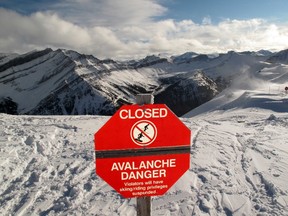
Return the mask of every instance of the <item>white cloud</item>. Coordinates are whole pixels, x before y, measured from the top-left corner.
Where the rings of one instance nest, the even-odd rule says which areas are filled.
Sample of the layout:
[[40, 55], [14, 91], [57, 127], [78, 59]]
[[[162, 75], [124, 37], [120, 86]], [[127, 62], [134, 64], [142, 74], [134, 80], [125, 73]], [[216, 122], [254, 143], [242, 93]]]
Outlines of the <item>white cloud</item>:
[[163, 15], [167, 9], [157, 3], [157, 0], [117, 0], [119, 1], [111, 0], [63, 0], [58, 3], [50, 6], [49, 8], [59, 14], [67, 20], [80, 25], [93, 26], [106, 26], [113, 27], [129, 25], [137, 25], [146, 22], [151, 21], [155, 17]]
[[[263, 49], [278, 50], [287, 49], [288, 33], [288, 25], [283, 25], [270, 23], [264, 20], [259, 19], [243, 20], [224, 20], [217, 24], [212, 24], [211, 20], [207, 19], [201, 24], [197, 24], [190, 20], [183, 20], [178, 22], [173, 20], [153, 20], [154, 16], [161, 14], [164, 10], [157, 6], [156, 1], [135, 1], [134, 5], [127, 6], [127, 0], [125, 4], [122, 0], [116, 4], [120, 7], [117, 12], [113, 7], [106, 11], [115, 12], [113, 16], [118, 17], [116, 21], [109, 16], [105, 21], [94, 22], [94, 25], [87, 25], [77, 24], [63, 15], [50, 10], [45, 12], [39, 12], [26, 16], [18, 14], [18, 13], [0, 8], [0, 52], [26, 52], [35, 49], [42, 49], [47, 47], [72, 49], [87, 54], [92, 54], [100, 58], [134, 58], [143, 57], [149, 54], [165, 53], [178, 54], [188, 51], [203, 53], [225, 52], [230, 50], [241, 51], [250, 50], [250, 51]], [[137, 17], [137, 12], [133, 11], [133, 8], [140, 7], [143, 2], [143, 7], [151, 8], [151, 12], [144, 12]], [[80, 0], [66, 0], [66, 3], [78, 5]], [[112, 1], [102, 1], [103, 5], [109, 5]], [[125, 17], [122, 13], [128, 13], [131, 9], [131, 12]], [[92, 3], [89, 0], [85, 0], [86, 4]], [[109, 25], [102, 25], [101, 22], [109, 23]], [[117, 22], [121, 22], [121, 25], [117, 26]], [[123, 2], [122, 8], [118, 5]], [[63, 7], [65, 2], [61, 2]], [[132, 21], [129, 19], [136, 17]]]
[[73, 24], [64, 20], [60, 18], [55, 14], [51, 13], [44, 13], [38, 12], [30, 16], [26, 16], [20, 15], [14, 12], [0, 9], [0, 39], [6, 43], [1, 43], [0, 50], [9, 51], [9, 50], [16, 51], [23, 51], [30, 48], [35, 48], [48, 46], [57, 47], [67, 47], [76, 48], [89, 45], [91, 42], [91, 36], [86, 29]]
[[211, 16], [206, 16], [208, 17], [204, 17], [202, 21], [202, 24], [206, 25], [210, 25], [212, 22], [211, 18], [209, 17]]

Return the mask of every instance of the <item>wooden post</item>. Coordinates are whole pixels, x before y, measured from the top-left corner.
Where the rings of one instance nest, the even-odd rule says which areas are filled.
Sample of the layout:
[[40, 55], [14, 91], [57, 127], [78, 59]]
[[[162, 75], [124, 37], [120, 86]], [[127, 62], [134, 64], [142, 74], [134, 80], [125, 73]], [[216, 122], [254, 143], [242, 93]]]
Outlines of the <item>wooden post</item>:
[[[140, 197], [136, 198], [137, 212], [137, 216], [151, 216], [151, 197], [147, 196], [148, 197]], [[154, 99], [153, 95], [149, 94], [140, 94], [136, 95], [136, 103], [140, 105], [148, 104], [152, 104], [154, 103]]]
[[137, 205], [137, 216], [151, 216], [151, 197], [147, 196], [149, 197], [140, 197], [136, 198], [137, 200], [136, 199]]
[[150, 104], [154, 104], [154, 96], [150, 94], [140, 94], [136, 95], [136, 103], [139, 105]]

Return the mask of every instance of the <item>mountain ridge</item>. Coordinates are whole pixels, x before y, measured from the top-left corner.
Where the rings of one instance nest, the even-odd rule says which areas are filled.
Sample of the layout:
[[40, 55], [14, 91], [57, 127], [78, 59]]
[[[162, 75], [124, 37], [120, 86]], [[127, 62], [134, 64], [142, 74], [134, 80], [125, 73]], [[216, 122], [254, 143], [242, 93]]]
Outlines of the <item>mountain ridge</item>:
[[[101, 60], [91, 55], [82, 54], [72, 50], [59, 49], [55, 50], [48, 48], [40, 51], [32, 51], [21, 55], [17, 54], [11, 55], [2, 53], [0, 61], [0, 98], [1, 112], [17, 114], [42, 115], [82, 115], [89, 114], [112, 115], [121, 105], [135, 103], [135, 95], [141, 93], [150, 93], [154, 95], [156, 103], [168, 103], [168, 98], [175, 98], [174, 102], [170, 102], [170, 108], [179, 116], [210, 100], [223, 90], [234, 79], [246, 68], [251, 73], [263, 68], [267, 59], [276, 54], [266, 51], [237, 53], [233, 51], [227, 53], [215, 55], [198, 54], [193, 52], [188, 52], [178, 56], [165, 57], [153, 55], [138, 60], [124, 61], [117, 61], [110, 59]], [[187, 97], [183, 96], [184, 92]]]

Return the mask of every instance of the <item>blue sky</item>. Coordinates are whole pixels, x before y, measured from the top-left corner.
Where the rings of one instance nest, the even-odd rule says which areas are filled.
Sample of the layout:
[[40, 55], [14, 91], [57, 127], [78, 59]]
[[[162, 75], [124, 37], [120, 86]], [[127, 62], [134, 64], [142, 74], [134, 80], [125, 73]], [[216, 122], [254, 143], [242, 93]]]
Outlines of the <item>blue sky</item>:
[[[160, 15], [156, 19], [173, 19], [178, 21], [188, 19], [190, 19], [197, 23], [201, 23], [205, 17], [210, 17], [213, 22], [218, 22], [224, 19], [245, 19], [260, 18], [280, 22], [284, 22], [288, 21], [288, 0], [210, 0], [160, 0], [159, 3], [161, 5], [166, 9], [164, 13]], [[67, 12], [69, 9], [69, 1], [53, 0], [0, 0], [0, 7], [10, 9], [26, 15], [34, 12], [52, 9], [53, 11], [54, 6], [63, 2], [67, 2]], [[71, 7], [73, 2], [78, 2], [75, 0], [71, 0]], [[93, 2], [103, 2], [103, 0], [97, 0]]]
[[146, 55], [162, 53], [173, 54], [179, 54], [190, 51], [201, 53], [227, 52], [231, 50], [240, 51], [256, 51], [262, 49], [268, 49], [274, 51], [287, 49], [288, 33], [288, 0], [175, 0], [67, 0], [0, 0], [0, 52], [26, 52], [35, 49], [42, 49], [46, 47], [72, 49], [87, 54], [91, 54], [101, 58], [112, 58], [121, 59], [142, 57]]
[[288, 7], [288, 0], [177, 0], [167, 0], [165, 4], [168, 8], [167, 17], [178, 20], [187, 19], [191, 19], [198, 23], [202, 22], [204, 17], [210, 17], [214, 22], [218, 22], [224, 19], [244, 19], [261, 18], [280, 22], [284, 22], [288, 20], [288, 15], [287, 11]]

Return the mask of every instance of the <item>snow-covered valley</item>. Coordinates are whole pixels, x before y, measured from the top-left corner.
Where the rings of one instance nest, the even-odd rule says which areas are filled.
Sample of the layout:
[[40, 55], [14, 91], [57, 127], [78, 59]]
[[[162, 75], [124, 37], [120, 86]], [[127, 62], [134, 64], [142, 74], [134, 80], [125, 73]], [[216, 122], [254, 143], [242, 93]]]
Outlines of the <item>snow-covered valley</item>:
[[[287, 67], [283, 64], [280, 72], [274, 68], [267, 70], [250, 80], [249, 89], [246, 82], [239, 83], [223, 92], [214, 99], [190, 112], [180, 119], [192, 130], [191, 143], [191, 159], [190, 170], [163, 196], [152, 198], [152, 215], [284, 215], [288, 215], [288, 136], [287, 132], [288, 122], [288, 96], [284, 90], [285, 84], [284, 80], [275, 78], [287, 76]], [[110, 117], [99, 116], [14, 116], [0, 113], [0, 215], [136, 215], [136, 199], [124, 199], [100, 178], [95, 173], [94, 134]], [[245, 89], [239, 88], [245, 84]]]

